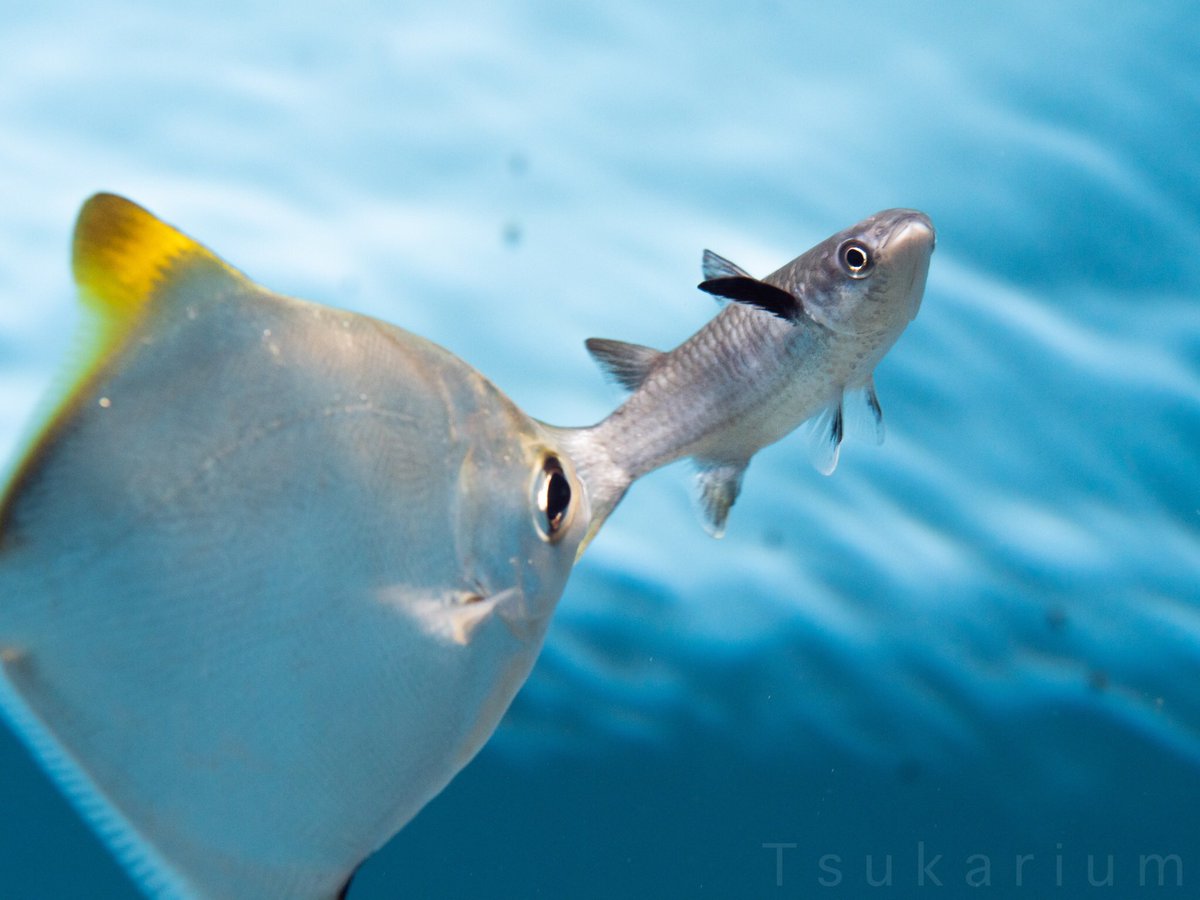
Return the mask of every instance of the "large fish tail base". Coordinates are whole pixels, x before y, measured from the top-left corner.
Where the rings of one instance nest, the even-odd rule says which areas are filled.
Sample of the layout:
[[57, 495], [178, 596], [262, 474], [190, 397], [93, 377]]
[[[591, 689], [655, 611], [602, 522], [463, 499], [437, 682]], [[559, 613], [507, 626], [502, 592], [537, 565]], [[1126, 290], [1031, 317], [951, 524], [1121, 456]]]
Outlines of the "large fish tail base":
[[598, 427], [559, 427], [543, 424], [574, 462], [577, 474], [585, 489], [591, 516], [588, 530], [578, 548], [576, 559], [582, 556], [585, 549], [623, 497], [636, 476], [617, 463], [599, 438]]

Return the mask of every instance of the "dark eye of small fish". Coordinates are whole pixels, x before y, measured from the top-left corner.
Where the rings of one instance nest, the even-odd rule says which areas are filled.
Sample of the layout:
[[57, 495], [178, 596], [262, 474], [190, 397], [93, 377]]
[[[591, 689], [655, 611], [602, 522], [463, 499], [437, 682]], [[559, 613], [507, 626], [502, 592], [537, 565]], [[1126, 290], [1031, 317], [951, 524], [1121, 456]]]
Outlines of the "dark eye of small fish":
[[558, 458], [554, 456], [547, 456], [543, 463], [539, 479], [536, 497], [538, 509], [538, 527], [544, 538], [552, 542], [557, 541], [562, 535], [567, 523], [571, 505], [572, 493], [569, 481]]
[[865, 278], [869, 275], [873, 267], [873, 260], [869, 249], [863, 242], [851, 239], [844, 242], [838, 249], [838, 256], [839, 262], [846, 274], [855, 279]]

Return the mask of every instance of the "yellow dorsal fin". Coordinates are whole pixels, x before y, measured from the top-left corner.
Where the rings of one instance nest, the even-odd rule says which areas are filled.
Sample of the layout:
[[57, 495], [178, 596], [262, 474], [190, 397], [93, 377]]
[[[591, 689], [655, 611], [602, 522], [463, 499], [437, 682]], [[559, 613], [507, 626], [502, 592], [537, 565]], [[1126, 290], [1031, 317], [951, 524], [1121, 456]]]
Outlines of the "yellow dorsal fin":
[[[73, 241], [73, 272], [86, 313], [76, 333], [66, 366], [56, 375], [33, 420], [37, 427], [29, 433], [8, 493], [12, 496], [21, 473], [31, 465], [56, 432], [60, 422], [80, 409], [83, 390], [101, 373], [105, 364], [116, 357], [176, 276], [201, 270], [207, 275], [223, 276], [240, 285], [250, 284], [245, 276], [218, 258], [215, 254], [131, 201], [112, 194], [99, 193], [85, 202], [77, 219]], [[0, 500], [0, 532], [5, 514], [4, 500]]]
[[156, 291], [176, 268], [185, 263], [200, 262], [212, 263], [238, 278], [243, 277], [202, 245], [159, 219], [137, 204], [114, 194], [97, 193], [84, 204], [77, 219], [73, 242], [73, 273], [83, 299], [108, 326], [127, 326], [138, 320]]

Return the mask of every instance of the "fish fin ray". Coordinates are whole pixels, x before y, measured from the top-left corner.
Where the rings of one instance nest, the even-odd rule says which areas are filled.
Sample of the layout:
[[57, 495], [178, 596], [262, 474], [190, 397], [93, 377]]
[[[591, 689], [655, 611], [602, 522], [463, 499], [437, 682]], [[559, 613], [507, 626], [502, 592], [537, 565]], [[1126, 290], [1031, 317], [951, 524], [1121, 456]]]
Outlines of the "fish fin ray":
[[704, 249], [702, 257], [702, 271], [705, 281], [728, 277], [753, 278], [749, 273], [729, 260], [710, 250]]
[[865, 384], [858, 388], [846, 392], [846, 434], [855, 438], [864, 439], [877, 445], [883, 442], [885, 435], [885, 429], [882, 410], [876, 394], [873, 378], [869, 378]]
[[803, 430], [808, 446], [810, 459], [814, 467], [824, 475], [830, 475], [836, 468], [845, 431], [845, 424], [841, 391], [839, 391], [834, 400], [804, 424]]
[[605, 373], [627, 390], [633, 391], [639, 387], [657, 363], [665, 354], [661, 351], [641, 345], [614, 340], [599, 338], [588, 338], [585, 343], [586, 348]]
[[721, 538], [724, 534], [728, 513], [738, 496], [748, 461], [730, 462], [712, 462], [697, 460], [700, 470], [697, 474], [697, 494], [703, 526], [713, 538]]
[[790, 292], [754, 278], [743, 276], [726, 276], [705, 280], [698, 285], [699, 289], [713, 295], [730, 299], [740, 303], [757, 307], [793, 323], [799, 319], [804, 308]]
[[121, 864], [134, 882], [150, 896], [186, 896], [190, 891], [179, 876], [96, 785], [86, 768], [64, 745], [26, 700], [26, 694], [35, 690], [36, 660], [27, 657], [24, 651], [5, 648], [0, 652], [0, 717], [7, 720], [12, 730], [20, 739], [79, 816], [88, 822]]
[[244, 281], [245, 277], [199, 243], [156, 217], [141, 206], [115, 194], [99, 193], [86, 200], [77, 218], [72, 245], [72, 270], [83, 300], [106, 324], [120, 329], [139, 320], [160, 290], [184, 265], [200, 263], [224, 272], [235, 280]]
[[[85, 316], [74, 336], [67, 362], [54, 376], [22, 438], [14, 466], [9, 466], [10, 485], [32, 464], [54, 430], [55, 423], [72, 410], [74, 399], [104, 365], [126, 347], [136, 329], [161, 303], [156, 302], [170, 289], [172, 280], [186, 272], [202, 271], [206, 276], [227, 279], [231, 286], [244, 287], [250, 280], [193, 239], [165, 223], [139, 205], [112, 193], [97, 193], [84, 202], [76, 221], [72, 243], [72, 270]], [[0, 531], [4, 524], [7, 499], [0, 499]]]

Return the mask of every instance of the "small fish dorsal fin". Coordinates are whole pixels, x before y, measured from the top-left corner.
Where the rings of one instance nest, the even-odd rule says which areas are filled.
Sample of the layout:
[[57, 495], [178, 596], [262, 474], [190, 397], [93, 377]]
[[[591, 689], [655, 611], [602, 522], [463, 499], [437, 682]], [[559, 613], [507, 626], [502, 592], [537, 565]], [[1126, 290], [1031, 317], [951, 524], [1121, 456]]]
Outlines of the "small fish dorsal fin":
[[607, 374], [627, 390], [634, 391], [641, 385], [657, 362], [664, 356], [663, 352], [646, 346], [609, 339], [589, 338], [585, 343], [587, 350]]
[[72, 261], [74, 277], [84, 301], [108, 328], [119, 332], [138, 321], [159, 289], [185, 264], [200, 262], [240, 279], [245, 278], [196, 241], [162, 221], [140, 206], [122, 197], [108, 193], [98, 193], [85, 202], [78, 216], [74, 233]]
[[753, 278], [749, 273], [729, 260], [710, 250], [704, 249], [702, 256], [702, 271], [705, 281], [726, 277], [736, 277]]

